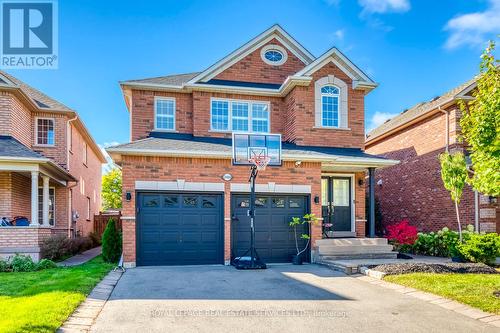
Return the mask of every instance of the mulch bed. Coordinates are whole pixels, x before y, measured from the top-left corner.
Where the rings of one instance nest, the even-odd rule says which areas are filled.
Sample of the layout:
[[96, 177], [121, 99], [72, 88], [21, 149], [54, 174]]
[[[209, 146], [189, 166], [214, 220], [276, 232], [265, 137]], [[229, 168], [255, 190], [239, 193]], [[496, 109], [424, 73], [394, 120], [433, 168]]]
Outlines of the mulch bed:
[[392, 275], [412, 273], [463, 273], [486, 274], [499, 274], [500, 272], [491, 267], [481, 263], [451, 263], [435, 264], [413, 263], [402, 263], [400, 264], [385, 264], [368, 267], [371, 269], [385, 273], [388, 275]]

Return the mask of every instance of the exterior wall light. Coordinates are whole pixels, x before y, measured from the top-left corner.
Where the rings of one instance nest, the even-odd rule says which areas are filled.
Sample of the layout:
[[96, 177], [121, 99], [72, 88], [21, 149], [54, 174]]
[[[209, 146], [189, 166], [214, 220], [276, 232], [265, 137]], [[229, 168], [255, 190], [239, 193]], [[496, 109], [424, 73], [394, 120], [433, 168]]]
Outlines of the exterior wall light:
[[223, 180], [226, 181], [231, 181], [233, 177], [231, 174], [224, 174], [222, 177]]
[[132, 195], [130, 191], [129, 193], [127, 190], [126, 195], [126, 200], [129, 201], [132, 199]]

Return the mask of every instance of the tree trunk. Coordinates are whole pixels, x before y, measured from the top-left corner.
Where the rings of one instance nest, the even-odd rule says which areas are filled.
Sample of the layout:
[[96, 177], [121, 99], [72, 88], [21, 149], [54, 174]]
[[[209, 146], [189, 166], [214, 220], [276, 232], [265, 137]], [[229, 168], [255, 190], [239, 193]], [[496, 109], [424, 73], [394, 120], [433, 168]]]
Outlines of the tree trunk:
[[455, 200], [455, 207], [457, 218], [459, 234], [459, 240], [461, 244], [462, 242], [462, 237], [461, 222], [460, 223], [459, 211], [458, 204]]

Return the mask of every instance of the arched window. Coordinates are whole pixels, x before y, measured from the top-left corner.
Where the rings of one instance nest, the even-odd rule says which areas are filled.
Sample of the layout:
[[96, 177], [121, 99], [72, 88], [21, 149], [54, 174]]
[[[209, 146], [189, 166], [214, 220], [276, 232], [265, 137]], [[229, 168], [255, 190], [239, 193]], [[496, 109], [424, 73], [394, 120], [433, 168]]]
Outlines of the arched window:
[[333, 85], [326, 85], [321, 88], [321, 111], [322, 127], [339, 127], [339, 104], [340, 92], [339, 88]]

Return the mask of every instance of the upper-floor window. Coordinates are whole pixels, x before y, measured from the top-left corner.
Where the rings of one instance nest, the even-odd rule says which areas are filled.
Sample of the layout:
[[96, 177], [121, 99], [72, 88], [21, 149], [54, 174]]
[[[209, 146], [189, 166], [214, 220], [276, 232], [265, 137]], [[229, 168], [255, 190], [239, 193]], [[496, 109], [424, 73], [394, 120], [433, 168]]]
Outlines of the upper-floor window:
[[88, 158], [88, 147], [87, 143], [83, 143], [83, 163], [86, 167], [87, 166]]
[[321, 100], [322, 122], [322, 126], [327, 127], [338, 127], [339, 123], [339, 90], [336, 86], [330, 85], [321, 87]]
[[50, 118], [36, 118], [36, 143], [39, 145], [54, 145], [55, 143], [54, 123], [54, 119]]
[[263, 102], [259, 102], [232, 100], [228, 100], [212, 99], [211, 104], [211, 130], [216, 131], [230, 131], [251, 132], [266, 133], [270, 131], [270, 126], [269, 103]]
[[155, 112], [155, 130], [162, 130], [175, 131], [175, 99], [169, 98], [155, 97], [155, 107], [154, 105]]
[[321, 128], [349, 130], [348, 121], [348, 85], [341, 79], [333, 75], [329, 75], [319, 79], [314, 83], [315, 89], [315, 127]]

